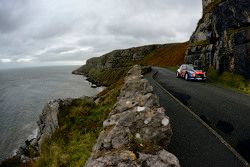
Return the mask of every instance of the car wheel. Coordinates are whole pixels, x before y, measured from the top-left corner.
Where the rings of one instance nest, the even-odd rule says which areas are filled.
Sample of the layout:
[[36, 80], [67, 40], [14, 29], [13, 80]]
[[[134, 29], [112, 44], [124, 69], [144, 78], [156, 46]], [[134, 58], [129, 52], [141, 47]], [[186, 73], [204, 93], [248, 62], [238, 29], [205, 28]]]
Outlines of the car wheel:
[[176, 77], [179, 78], [179, 72], [176, 72]]
[[189, 79], [187, 72], [185, 75], [185, 80], [188, 81]]

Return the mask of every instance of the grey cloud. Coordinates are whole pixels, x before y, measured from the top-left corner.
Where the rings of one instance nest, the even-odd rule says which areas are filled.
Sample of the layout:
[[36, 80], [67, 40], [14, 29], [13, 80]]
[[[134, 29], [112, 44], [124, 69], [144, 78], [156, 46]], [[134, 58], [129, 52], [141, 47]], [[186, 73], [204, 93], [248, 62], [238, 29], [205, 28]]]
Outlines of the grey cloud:
[[75, 61], [81, 61], [83, 60], [83, 56], [86, 57], [90, 58], [93, 54], [92, 52], [82, 51], [78, 51], [74, 53], [64, 54], [48, 53], [41, 55], [40, 54], [40, 58], [39, 61], [44, 62], [48, 62], [59, 61], [63, 60], [64, 61], [68, 61], [66, 60], [70, 61], [74, 60]]
[[29, 10], [30, 5], [30, 1], [28, 0], [19, 0], [21, 1], [16, 0], [12, 1], [8, 0], [1, 0], [0, 5], [0, 32], [3, 33], [9, 33], [18, 29], [22, 26], [26, 24], [27, 22], [26, 12]]
[[64, 46], [66, 47], [53, 48], [48, 50], [44, 53], [42, 54], [59, 54], [63, 52], [69, 51], [75, 49], [75, 47], [69, 46]]
[[[14, 60], [25, 57], [34, 57], [34, 63], [47, 62], [50, 64], [61, 61], [74, 61], [85, 60], [91, 57], [100, 55], [115, 49], [124, 48], [147, 44], [157, 43], [180, 42], [187, 41], [194, 30], [198, 21], [201, 16], [201, 0], [159, 0], [155, 1], [149, 0], [100, 0], [96, 1], [88, 0], [28, 0], [0, 0], [0, 58], [8, 58]], [[80, 48], [85, 48], [90, 47], [93, 49], [86, 51], [76, 49]], [[4, 64], [0, 62], [0, 67]]]
[[51, 38], [59, 37], [64, 35], [66, 33], [70, 31], [72, 27], [72, 23], [71, 25], [70, 22], [65, 21], [63, 22], [55, 18], [44, 25], [40, 25], [40, 27], [34, 27], [33, 30], [34, 33], [30, 35], [36, 40], [45, 40]]

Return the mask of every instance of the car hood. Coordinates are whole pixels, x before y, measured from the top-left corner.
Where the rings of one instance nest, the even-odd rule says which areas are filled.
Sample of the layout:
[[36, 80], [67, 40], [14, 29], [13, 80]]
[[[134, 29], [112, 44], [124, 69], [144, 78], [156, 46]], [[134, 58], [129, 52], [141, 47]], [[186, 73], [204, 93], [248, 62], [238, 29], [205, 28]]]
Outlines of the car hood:
[[199, 74], [203, 74], [205, 73], [201, 70], [191, 70], [188, 72]]

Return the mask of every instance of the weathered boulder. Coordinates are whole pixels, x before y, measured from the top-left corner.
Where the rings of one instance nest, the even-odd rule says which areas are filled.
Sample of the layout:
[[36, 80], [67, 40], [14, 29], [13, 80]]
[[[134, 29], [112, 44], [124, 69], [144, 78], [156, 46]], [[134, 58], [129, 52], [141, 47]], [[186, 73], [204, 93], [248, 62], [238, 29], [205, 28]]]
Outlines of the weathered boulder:
[[228, 71], [243, 75], [250, 78], [250, 9], [250, 0], [203, 0], [203, 17], [199, 22], [197, 27], [190, 39], [189, 46], [187, 50], [185, 58], [185, 62], [197, 65], [201, 67], [213, 67], [222, 72], [224, 71]]
[[106, 166], [163, 166], [161, 167], [179, 166], [178, 159], [173, 155], [165, 150], [170, 142], [172, 132], [169, 119], [165, 113], [165, 109], [160, 106], [157, 96], [153, 92], [153, 87], [145, 80], [141, 74], [141, 66], [134, 66], [128, 73], [128, 75], [125, 79], [125, 83], [118, 98], [118, 100], [108, 118], [103, 122], [104, 129], [100, 134], [96, 144], [93, 148], [92, 154], [85, 166], [88, 167], [99, 166], [97, 167]]

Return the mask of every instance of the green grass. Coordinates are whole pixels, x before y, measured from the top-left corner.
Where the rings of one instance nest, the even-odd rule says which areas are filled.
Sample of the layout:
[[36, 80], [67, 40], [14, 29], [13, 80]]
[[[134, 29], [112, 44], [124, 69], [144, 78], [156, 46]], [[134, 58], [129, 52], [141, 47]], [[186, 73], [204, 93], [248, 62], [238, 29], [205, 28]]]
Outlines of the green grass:
[[238, 75], [228, 72], [224, 72], [221, 74], [218, 73], [215, 69], [211, 68], [209, 68], [208, 73], [208, 82], [215, 83], [223, 86], [224, 87], [232, 89], [236, 91], [248, 94], [250, 94], [250, 81], [246, 79], [242, 76]]
[[208, 40], [204, 40], [202, 41], [196, 41], [192, 43], [189, 43], [188, 46], [191, 47], [200, 46], [204, 46], [209, 44], [209, 41]]
[[73, 101], [71, 105], [66, 107], [62, 107], [59, 114], [59, 129], [53, 134], [51, 138], [46, 140], [42, 145], [40, 157], [36, 163], [36, 166], [41, 167], [47, 166], [51, 167], [64, 166], [74, 167], [83, 166], [91, 154], [92, 148], [96, 141], [102, 128], [102, 124], [108, 115], [117, 99], [121, 85], [119, 83], [119, 86], [115, 85], [110, 87], [106, 92], [99, 95], [101, 100], [99, 105], [94, 104], [92, 100], [87, 98], [83, 99], [77, 99]]
[[92, 77], [96, 81], [100, 82], [103, 86], [109, 86], [116, 82], [120, 79], [124, 77], [129, 69], [130, 67], [126, 68], [122, 68], [112, 69], [105, 68], [107, 69], [97, 68], [91, 68], [88, 73], [88, 75]]

